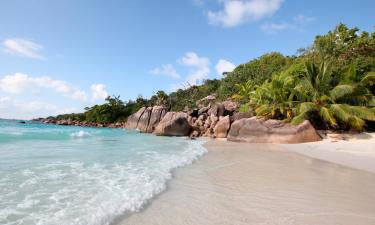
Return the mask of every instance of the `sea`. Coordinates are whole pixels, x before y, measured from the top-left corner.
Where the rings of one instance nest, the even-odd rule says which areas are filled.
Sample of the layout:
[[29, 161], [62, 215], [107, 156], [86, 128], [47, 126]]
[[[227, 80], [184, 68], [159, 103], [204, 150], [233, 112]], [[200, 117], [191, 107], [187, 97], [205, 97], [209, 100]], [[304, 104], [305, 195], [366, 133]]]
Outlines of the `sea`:
[[27, 121], [23, 123], [17, 120], [0, 120], [0, 225], [111, 225], [117, 218], [130, 213], [141, 213], [142, 209], [157, 195], [166, 190], [169, 180], [173, 178], [173, 170], [192, 163], [207, 152], [201, 140], [193, 141], [183, 137], [159, 137], [149, 134], [144, 134], [134, 131], [119, 129], [48, 125], [38, 122]]

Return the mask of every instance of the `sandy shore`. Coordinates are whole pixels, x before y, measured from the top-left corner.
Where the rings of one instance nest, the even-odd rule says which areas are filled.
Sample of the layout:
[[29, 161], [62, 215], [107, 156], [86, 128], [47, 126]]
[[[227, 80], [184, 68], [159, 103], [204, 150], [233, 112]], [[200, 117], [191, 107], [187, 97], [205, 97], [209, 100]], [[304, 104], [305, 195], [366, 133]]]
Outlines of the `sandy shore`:
[[375, 133], [363, 133], [359, 134], [329, 134], [326, 139], [320, 142], [305, 143], [292, 145], [280, 145], [285, 149], [319, 159], [350, 167], [375, 173]]
[[176, 170], [174, 179], [169, 183], [168, 190], [155, 199], [142, 211], [123, 218], [120, 224], [136, 225], [140, 224], [175, 225], [185, 224], [198, 225], [236, 225], [249, 224], [264, 225], [268, 224], [287, 225], [334, 225], [375, 225], [375, 174], [338, 165], [285, 150], [284, 146], [277, 145], [232, 143], [223, 141], [210, 141], [205, 145], [209, 152], [202, 159], [190, 166]]

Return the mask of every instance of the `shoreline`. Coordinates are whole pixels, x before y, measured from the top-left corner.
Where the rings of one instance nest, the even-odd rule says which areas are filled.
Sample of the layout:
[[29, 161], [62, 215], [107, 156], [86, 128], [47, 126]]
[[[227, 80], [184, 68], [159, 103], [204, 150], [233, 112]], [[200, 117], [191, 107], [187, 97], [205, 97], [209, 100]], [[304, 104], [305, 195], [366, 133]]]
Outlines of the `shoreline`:
[[123, 225], [152, 224], [165, 225], [192, 224], [196, 225], [203, 224], [207, 225], [220, 224], [301, 224], [311, 225], [320, 224], [348, 224], [369, 225], [375, 223], [375, 195], [373, 191], [375, 187], [375, 174], [313, 158], [291, 151], [280, 145], [264, 144], [251, 144], [214, 140], [210, 140], [204, 144], [209, 153], [191, 165], [175, 170], [173, 178], [168, 184], [168, 188], [146, 205], [141, 212], [128, 215], [116, 223]]
[[331, 134], [329, 135], [321, 141], [317, 142], [302, 143], [296, 144], [277, 144], [286, 150], [307, 156], [312, 158], [326, 161], [355, 169], [361, 170], [373, 173], [375, 174], [375, 133], [367, 133], [351, 134], [346, 133], [342, 134]]

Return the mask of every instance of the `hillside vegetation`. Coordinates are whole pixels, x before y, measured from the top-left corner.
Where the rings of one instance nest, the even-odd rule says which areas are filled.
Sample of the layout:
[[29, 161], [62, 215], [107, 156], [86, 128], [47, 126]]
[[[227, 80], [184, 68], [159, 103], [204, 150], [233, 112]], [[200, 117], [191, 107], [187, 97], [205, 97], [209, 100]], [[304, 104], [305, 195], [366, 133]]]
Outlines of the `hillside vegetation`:
[[194, 108], [198, 100], [214, 93], [219, 101], [229, 99], [242, 103], [241, 111], [254, 110], [257, 116], [278, 119], [297, 124], [306, 119], [310, 120], [319, 129], [352, 129], [361, 130], [372, 125], [375, 120], [375, 52], [375, 33], [362, 32], [355, 28], [349, 28], [343, 24], [339, 24], [336, 28], [324, 35], [316, 36], [314, 42], [307, 48], [298, 50], [298, 55], [286, 56], [276, 52], [268, 53], [239, 66], [232, 72], [223, 74], [223, 79], [205, 80], [202, 85], [192, 86], [167, 94], [163, 91], [158, 91], [149, 100], [140, 96], [135, 100], [124, 102], [118, 97], [108, 97], [105, 104], [86, 108], [84, 113], [60, 115], [56, 119], [70, 119], [82, 121], [101, 123], [111, 123], [123, 121], [142, 106], [163, 105], [174, 111], [180, 111]]

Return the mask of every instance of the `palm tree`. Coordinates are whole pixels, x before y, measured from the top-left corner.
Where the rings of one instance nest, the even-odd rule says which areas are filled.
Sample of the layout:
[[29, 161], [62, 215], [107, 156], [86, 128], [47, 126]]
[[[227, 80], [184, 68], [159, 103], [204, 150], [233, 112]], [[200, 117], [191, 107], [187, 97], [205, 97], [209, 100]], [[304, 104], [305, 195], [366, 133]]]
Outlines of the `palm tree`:
[[319, 66], [313, 63], [306, 63], [306, 72], [300, 80], [298, 85], [294, 89], [297, 93], [298, 99], [300, 102], [294, 110], [296, 115], [291, 122], [297, 124], [306, 119], [308, 119], [312, 112], [317, 112], [324, 121], [330, 126], [334, 128], [338, 127], [340, 123], [351, 128], [362, 130], [365, 124], [365, 120], [375, 121], [375, 115], [373, 111], [368, 108], [373, 102], [373, 96], [367, 88], [365, 84], [370, 80], [373, 80], [372, 75], [366, 76], [358, 83], [353, 82], [353, 71], [349, 71], [342, 81], [336, 85], [333, 85], [333, 79], [329, 64], [323, 61]]
[[253, 91], [256, 86], [252, 80], [248, 80], [247, 82], [240, 84], [235, 84], [236, 90], [237, 88], [237, 93], [235, 93], [232, 97], [232, 99], [239, 101], [241, 101], [247, 103], [250, 101], [252, 91]]
[[293, 100], [295, 93], [294, 89], [296, 81], [296, 77], [287, 73], [280, 73], [273, 76], [271, 81], [267, 81], [257, 88], [256, 91], [252, 92], [250, 104], [255, 107], [255, 111], [258, 116], [263, 116], [268, 118], [272, 118], [283, 119], [286, 121], [290, 121], [294, 116], [293, 109], [296, 104], [297, 103]]
[[156, 95], [156, 100], [155, 104], [158, 105], [164, 106], [168, 104], [168, 99], [169, 97], [164, 91], [160, 90], [156, 92], [155, 97]]

